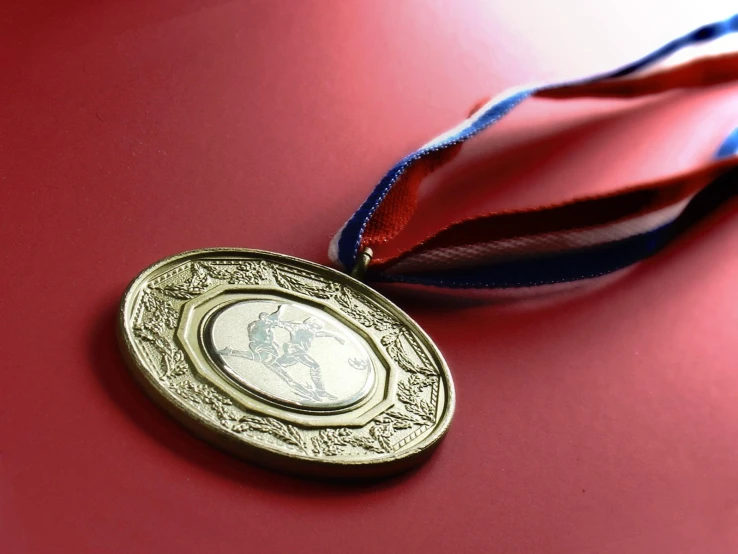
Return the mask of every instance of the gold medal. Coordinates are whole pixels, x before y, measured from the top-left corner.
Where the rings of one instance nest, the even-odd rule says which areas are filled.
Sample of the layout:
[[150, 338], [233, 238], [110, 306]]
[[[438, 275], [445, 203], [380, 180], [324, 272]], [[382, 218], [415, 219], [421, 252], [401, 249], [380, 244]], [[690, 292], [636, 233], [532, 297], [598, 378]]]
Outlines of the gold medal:
[[248, 249], [212, 249], [187, 252], [164, 260], [143, 271], [130, 285], [123, 298], [120, 316], [120, 339], [135, 379], [160, 406], [203, 439], [246, 459], [290, 472], [327, 477], [373, 477], [398, 472], [422, 461], [445, 434], [454, 411], [454, 390], [449, 370], [434, 343], [405, 313], [373, 289], [341, 272], [296, 258]]

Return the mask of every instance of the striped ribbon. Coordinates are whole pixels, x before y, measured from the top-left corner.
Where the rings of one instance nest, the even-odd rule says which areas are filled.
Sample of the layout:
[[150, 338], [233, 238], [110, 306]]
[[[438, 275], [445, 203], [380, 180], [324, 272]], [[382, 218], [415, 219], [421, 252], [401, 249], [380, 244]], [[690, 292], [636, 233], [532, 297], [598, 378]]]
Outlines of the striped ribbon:
[[429, 142], [394, 165], [331, 242], [329, 256], [335, 264], [351, 271], [360, 252], [368, 246], [380, 254], [373, 259], [365, 276], [368, 280], [463, 288], [504, 288], [549, 285], [593, 278], [617, 271], [654, 254], [686, 228], [733, 195], [738, 186], [738, 128], [720, 146], [714, 158], [697, 169], [657, 181], [632, 185], [614, 192], [535, 209], [486, 214], [452, 224], [405, 251], [387, 258], [381, 256], [381, 246], [396, 237], [406, 226], [415, 212], [419, 187], [426, 176], [455, 157], [465, 141], [495, 123], [528, 97], [559, 99], [603, 98], [635, 98], [675, 89], [703, 87], [733, 81], [738, 75], [738, 14], [726, 20], [706, 25], [670, 42], [645, 57], [617, 70], [577, 81], [515, 89], [486, 103], [460, 124]]

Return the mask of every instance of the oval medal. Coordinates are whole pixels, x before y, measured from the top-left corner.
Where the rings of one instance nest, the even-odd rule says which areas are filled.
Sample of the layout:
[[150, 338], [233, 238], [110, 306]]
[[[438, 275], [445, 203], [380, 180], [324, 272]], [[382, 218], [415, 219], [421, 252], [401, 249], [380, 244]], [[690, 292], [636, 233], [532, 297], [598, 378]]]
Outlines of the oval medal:
[[193, 250], [164, 260], [143, 271], [125, 292], [120, 313], [120, 337], [134, 377], [159, 405], [202, 438], [247, 459], [284, 470], [311, 475], [342, 477], [370, 477], [396, 472], [421, 462], [447, 431], [454, 409], [454, 389], [446, 363], [430, 339], [408, 316], [379, 293], [347, 275], [320, 265], [278, 254], [244, 249]]

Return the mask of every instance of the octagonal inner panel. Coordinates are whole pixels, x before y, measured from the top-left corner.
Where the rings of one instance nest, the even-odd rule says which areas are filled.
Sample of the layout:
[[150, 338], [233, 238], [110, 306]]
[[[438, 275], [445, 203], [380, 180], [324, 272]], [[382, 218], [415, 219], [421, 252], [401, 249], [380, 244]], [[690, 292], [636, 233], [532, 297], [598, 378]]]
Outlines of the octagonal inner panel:
[[368, 346], [364, 340], [338, 320], [325, 312], [297, 302], [267, 298], [257, 298], [231, 303], [216, 311], [206, 322], [203, 336], [208, 353], [220, 370], [237, 383], [253, 393], [274, 402], [307, 410], [332, 410], [346, 408], [362, 401], [371, 393], [376, 381], [376, 372]]

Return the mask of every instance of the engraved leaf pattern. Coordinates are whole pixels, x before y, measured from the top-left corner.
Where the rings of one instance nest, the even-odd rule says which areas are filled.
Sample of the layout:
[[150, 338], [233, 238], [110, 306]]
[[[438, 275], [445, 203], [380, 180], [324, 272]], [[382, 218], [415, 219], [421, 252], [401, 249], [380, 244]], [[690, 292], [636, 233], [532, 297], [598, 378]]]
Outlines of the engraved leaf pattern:
[[141, 302], [147, 310], [140, 324], [134, 330], [134, 334], [143, 340], [150, 343], [161, 356], [160, 377], [167, 378], [184, 374], [187, 368], [183, 352], [164, 338], [163, 334], [167, 331], [176, 327], [178, 320], [178, 314], [170, 302], [162, 300], [150, 292], [146, 292]]
[[409, 333], [402, 331], [397, 331], [386, 335], [381, 339], [381, 343], [386, 349], [391, 358], [404, 370], [410, 373], [418, 373], [426, 375], [435, 375], [437, 372], [429, 361], [418, 345], [414, 350], [415, 354], [421, 359], [421, 363], [419, 364], [412, 360], [407, 354], [404, 347], [403, 340], [408, 342], [412, 346], [417, 344], [410, 340]]
[[182, 398], [197, 404], [203, 404], [209, 406], [215, 413], [218, 419], [224, 426], [228, 427], [238, 417], [233, 413], [232, 406], [232, 401], [212, 387], [201, 383], [196, 383], [189, 379], [184, 380], [176, 383], [170, 383], [170, 389]]
[[383, 331], [391, 329], [396, 323], [382, 312], [377, 310], [372, 310], [365, 305], [351, 289], [342, 286], [341, 294], [336, 295], [335, 300], [346, 312], [364, 326], [369, 328], [373, 328], [379, 331]]
[[235, 432], [255, 431], [267, 434], [276, 438], [283, 442], [299, 449], [304, 452], [307, 452], [307, 447], [302, 436], [296, 428], [273, 418], [242, 417], [231, 429]]
[[152, 344], [155, 350], [161, 355], [160, 378], [165, 379], [182, 375], [188, 370], [183, 352], [161, 337], [145, 327], [138, 327], [133, 331], [138, 337]]
[[275, 279], [278, 285], [289, 290], [317, 298], [324, 299], [329, 299], [339, 292], [341, 286], [337, 283], [330, 281], [325, 281], [317, 278], [311, 274], [292, 268], [288, 270], [275, 271]]
[[397, 430], [410, 428], [419, 423], [408, 416], [396, 411], [390, 411], [377, 417], [372, 421], [368, 431], [368, 436], [359, 434], [345, 428], [329, 429], [321, 430], [317, 437], [312, 438], [313, 453], [328, 456], [337, 456], [345, 453], [346, 447], [353, 446], [374, 453], [388, 453], [392, 451], [391, 440]]
[[142, 323], [142, 327], [157, 335], [161, 335], [168, 329], [172, 329], [176, 328], [179, 316], [177, 311], [170, 302], [162, 300], [150, 292], [148, 292], [143, 295], [142, 303], [146, 311]]
[[329, 456], [336, 456], [342, 454], [347, 446], [350, 444], [350, 438], [354, 435], [349, 429], [343, 428], [334, 429], [324, 429], [319, 432], [317, 437], [313, 437], [311, 441], [312, 445], [312, 450], [314, 454]]
[[246, 261], [238, 265], [232, 274], [230, 274], [228, 281], [231, 284], [238, 284], [255, 285], [260, 284], [268, 280], [269, 274], [269, 266], [263, 261]]
[[409, 379], [398, 383], [398, 399], [404, 404], [407, 411], [418, 416], [426, 422], [434, 422], [434, 410], [430, 403], [421, 397], [423, 389], [434, 384], [434, 379], [422, 376], [419, 374], [412, 374]]
[[211, 277], [203, 266], [197, 262], [192, 265], [192, 273], [189, 280], [183, 283], [176, 284], [158, 287], [163, 293], [174, 298], [186, 300], [193, 298], [207, 291], [210, 287], [212, 283]]
[[403, 336], [412, 349], [413, 351], [420, 361], [420, 364], [416, 368], [418, 372], [427, 375], [436, 375], [437, 371], [425, 352], [418, 342], [416, 337], [409, 333], [404, 333]]
[[210, 262], [202, 262], [200, 264], [210, 277], [220, 280], [227, 281], [232, 277], [233, 272], [233, 268], [226, 266], [226, 268], [218, 266], [214, 263]]

